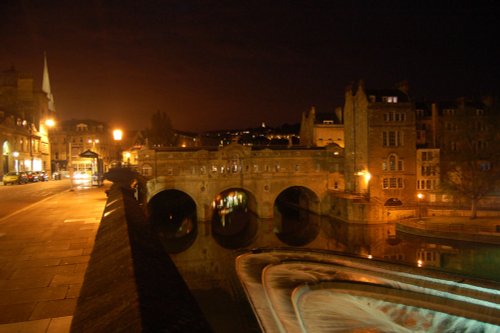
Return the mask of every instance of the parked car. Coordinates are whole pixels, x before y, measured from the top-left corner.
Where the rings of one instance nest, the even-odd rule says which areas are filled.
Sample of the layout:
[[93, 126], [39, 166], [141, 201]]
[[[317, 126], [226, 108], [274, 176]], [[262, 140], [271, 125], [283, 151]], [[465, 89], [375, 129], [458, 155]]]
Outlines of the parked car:
[[38, 181], [48, 181], [49, 179], [49, 178], [46, 172], [42, 171], [38, 171], [34, 173], [37, 175], [38, 178]]
[[24, 184], [28, 182], [28, 178], [26, 172], [9, 172], [5, 174], [4, 173], [2, 181], [4, 185], [13, 184]]
[[28, 182], [37, 182], [39, 181], [38, 176], [39, 175], [35, 172], [29, 171], [27, 172], [26, 172], [28, 180]]

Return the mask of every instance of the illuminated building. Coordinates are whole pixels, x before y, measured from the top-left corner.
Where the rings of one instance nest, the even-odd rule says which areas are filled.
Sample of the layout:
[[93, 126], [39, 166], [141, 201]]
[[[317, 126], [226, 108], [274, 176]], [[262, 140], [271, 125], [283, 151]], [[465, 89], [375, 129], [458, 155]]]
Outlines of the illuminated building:
[[[346, 192], [363, 195], [368, 199], [386, 207], [406, 206], [415, 204], [415, 158], [416, 152], [415, 117], [414, 105], [409, 98], [406, 84], [402, 84], [396, 89], [366, 89], [362, 81], [356, 88], [352, 87], [347, 90], [345, 96], [344, 115], [345, 137], [345, 170]], [[393, 218], [399, 212], [392, 212]]]
[[113, 139], [112, 133], [106, 123], [93, 120], [81, 120], [74, 119], [60, 122], [51, 133], [51, 149], [52, 155], [53, 171], [69, 171], [68, 161], [71, 161], [74, 171], [83, 170], [91, 172], [96, 167], [92, 165], [97, 162], [91, 159], [79, 156], [84, 152], [89, 151], [97, 154], [99, 159], [98, 163], [102, 163], [102, 171], [107, 171], [115, 159], [116, 162], [118, 156], [117, 151], [118, 147]]
[[33, 77], [19, 72], [13, 67], [0, 73], [0, 154], [2, 161], [2, 166], [0, 170], [0, 176], [10, 171], [45, 171], [50, 174], [51, 169], [50, 156], [49, 128], [55, 116], [54, 100], [51, 92], [46, 58], [44, 58], [43, 80], [41, 90], [35, 90]]

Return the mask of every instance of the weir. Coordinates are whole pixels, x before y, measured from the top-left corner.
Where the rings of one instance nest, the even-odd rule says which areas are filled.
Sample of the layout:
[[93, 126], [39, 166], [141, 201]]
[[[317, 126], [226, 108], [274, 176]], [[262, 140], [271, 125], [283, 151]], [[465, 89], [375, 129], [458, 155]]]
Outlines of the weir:
[[498, 283], [480, 281], [441, 273], [426, 271], [408, 267], [324, 252], [307, 250], [260, 249], [240, 255], [236, 261], [236, 270], [261, 326], [263, 332], [327, 332], [360, 330], [365, 331], [400, 332], [500, 332], [500, 293]]

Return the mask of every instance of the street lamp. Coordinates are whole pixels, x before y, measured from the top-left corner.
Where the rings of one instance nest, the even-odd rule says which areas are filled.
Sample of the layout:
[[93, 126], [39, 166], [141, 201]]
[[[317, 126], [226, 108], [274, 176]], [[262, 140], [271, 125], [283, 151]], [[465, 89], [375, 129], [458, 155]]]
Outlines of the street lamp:
[[[54, 119], [52, 118], [46, 118], [44, 122], [45, 126], [45, 128], [43, 131], [44, 138], [42, 139], [46, 141], [48, 152], [47, 150], [48, 160], [44, 160], [46, 164], [42, 165], [46, 172], [47, 170], [49, 175], [52, 174], [52, 160], [51, 156], [52, 156], [50, 140], [50, 133], [51, 129], [55, 127], [56, 123]], [[42, 130], [42, 125], [41, 128]]]
[[54, 127], [55, 125], [55, 123], [54, 119], [53, 119], [49, 118], [51, 119], [46, 119], [45, 121], [45, 125], [49, 127]]
[[421, 207], [421, 202], [424, 197], [424, 194], [420, 193], [417, 193], [417, 208], [418, 214], [418, 218], [420, 221], [422, 216]]
[[113, 130], [113, 139], [116, 141], [121, 141], [123, 136], [123, 131], [120, 129], [117, 129]]
[[121, 153], [121, 148], [119, 142], [122, 140], [123, 136], [123, 131], [120, 129], [117, 129], [113, 130], [113, 138], [117, 145], [117, 152], [118, 166], [121, 167], [121, 158], [122, 160]]

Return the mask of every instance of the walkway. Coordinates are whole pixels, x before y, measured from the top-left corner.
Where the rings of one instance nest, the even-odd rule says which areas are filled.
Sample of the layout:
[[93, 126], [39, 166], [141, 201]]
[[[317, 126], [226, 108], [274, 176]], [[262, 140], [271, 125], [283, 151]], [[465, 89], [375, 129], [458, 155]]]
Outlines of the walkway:
[[401, 231], [418, 235], [425, 236], [479, 242], [494, 244], [500, 244], [500, 217], [479, 217], [475, 219], [471, 219], [468, 217], [434, 216], [436, 217], [427, 217], [420, 219], [411, 219], [398, 221], [397, 226], [398, 230]]
[[9, 332], [18, 332], [29, 333], [33, 332], [56, 333], [69, 332], [72, 317], [103, 210], [106, 202], [105, 188], [84, 188], [78, 187], [73, 191], [60, 193], [0, 220], [0, 333]]

